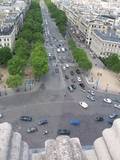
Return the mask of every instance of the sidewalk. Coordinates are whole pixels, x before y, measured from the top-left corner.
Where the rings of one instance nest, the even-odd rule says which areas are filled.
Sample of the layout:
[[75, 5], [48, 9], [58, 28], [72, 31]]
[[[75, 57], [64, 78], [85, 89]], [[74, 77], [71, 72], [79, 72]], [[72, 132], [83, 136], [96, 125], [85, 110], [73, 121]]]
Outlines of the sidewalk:
[[18, 89], [4, 88], [0, 89], [0, 99], [5, 97], [12, 96], [16, 95], [23, 94], [31, 93], [36, 91], [41, 87], [39, 86], [43, 83], [37, 82], [36, 81], [33, 85], [29, 84], [27, 85], [23, 85], [18, 88]]

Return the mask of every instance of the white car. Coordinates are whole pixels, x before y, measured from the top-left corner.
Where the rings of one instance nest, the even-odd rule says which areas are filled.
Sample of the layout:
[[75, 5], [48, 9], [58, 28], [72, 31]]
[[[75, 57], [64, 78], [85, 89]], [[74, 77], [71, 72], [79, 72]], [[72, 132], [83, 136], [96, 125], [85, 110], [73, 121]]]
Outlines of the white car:
[[88, 108], [88, 104], [85, 102], [79, 102], [79, 105], [85, 109]]
[[69, 65], [68, 64], [64, 65], [67, 67], [65, 68], [69, 68]]
[[57, 48], [57, 52], [59, 53], [60, 52], [60, 48]]
[[109, 98], [104, 98], [104, 102], [111, 104], [112, 102], [113, 101]]
[[48, 53], [48, 56], [51, 57], [51, 53]]
[[61, 48], [62, 52], [65, 52], [65, 48], [61, 47], [63, 48]]
[[120, 104], [114, 104], [114, 107], [120, 109]]
[[80, 83], [81, 82], [81, 78], [79, 77], [77, 77], [77, 79]]
[[67, 67], [63, 66], [63, 70], [66, 70], [66, 68]]
[[3, 114], [1, 112], [0, 114], [0, 118], [3, 118]]

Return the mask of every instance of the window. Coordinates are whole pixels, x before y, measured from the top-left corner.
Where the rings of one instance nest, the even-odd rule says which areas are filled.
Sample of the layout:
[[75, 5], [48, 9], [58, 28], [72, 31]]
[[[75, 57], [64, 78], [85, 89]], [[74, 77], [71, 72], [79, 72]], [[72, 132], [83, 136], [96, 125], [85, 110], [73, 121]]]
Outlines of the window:
[[9, 41], [9, 38], [7, 38], [7, 41]]
[[7, 43], [7, 46], [9, 46], [9, 43]]
[[4, 46], [6, 46], [6, 43], [4, 43]]
[[1, 42], [1, 37], [0, 40]]
[[4, 40], [5, 41], [6, 41], [5, 37]]

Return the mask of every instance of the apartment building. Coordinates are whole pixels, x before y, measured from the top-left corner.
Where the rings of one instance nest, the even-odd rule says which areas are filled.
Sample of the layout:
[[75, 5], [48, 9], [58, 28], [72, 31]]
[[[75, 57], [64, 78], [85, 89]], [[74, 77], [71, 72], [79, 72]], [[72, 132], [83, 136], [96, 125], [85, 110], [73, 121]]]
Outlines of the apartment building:
[[106, 57], [114, 53], [118, 54], [119, 56], [120, 54], [120, 35], [119, 37], [113, 29], [110, 29], [105, 32], [102, 32], [98, 30], [94, 30], [94, 32], [92, 34], [92, 39], [91, 43], [90, 48], [93, 52], [93, 53], [97, 55], [97, 57]]
[[[28, 9], [29, 8], [27, 2], [28, 4], [28, 0], [27, 1], [19, 0], [14, 0], [8, 1], [8, 3], [7, 4], [7, 0], [3, 2], [1, 0], [0, 7], [0, 16], [1, 14], [0, 19], [0, 47], [8, 47], [12, 50], [14, 47], [15, 38], [21, 28], [22, 28], [23, 24], [23, 20], [25, 16], [26, 12]], [[31, 2], [30, 0], [29, 2]], [[30, 3], [29, 4], [30, 6]]]

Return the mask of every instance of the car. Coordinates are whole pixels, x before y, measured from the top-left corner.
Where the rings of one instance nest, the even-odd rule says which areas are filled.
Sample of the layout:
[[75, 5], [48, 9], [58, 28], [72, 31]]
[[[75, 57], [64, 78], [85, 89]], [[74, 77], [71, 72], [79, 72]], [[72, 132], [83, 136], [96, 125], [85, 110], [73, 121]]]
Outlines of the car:
[[67, 67], [65, 68], [69, 68], [69, 65], [68, 64], [64, 65]]
[[33, 133], [37, 131], [38, 131], [37, 127], [30, 127], [27, 129], [27, 133]]
[[1, 112], [0, 115], [0, 119], [3, 118], [3, 114]]
[[67, 75], [65, 75], [65, 79], [69, 79], [69, 76]]
[[79, 77], [77, 77], [78, 82], [81, 82], [81, 78]]
[[73, 70], [72, 72], [71, 70], [70, 73], [73, 77], [74, 74]]
[[70, 124], [73, 125], [78, 126], [76, 125], [80, 125], [80, 120], [78, 119], [72, 119], [71, 121], [70, 119]]
[[94, 101], [95, 101], [95, 98], [93, 96], [89, 95], [86, 96], [89, 100]]
[[43, 130], [43, 135], [45, 135], [49, 133], [48, 129], [47, 131], [46, 129], [44, 132]]
[[48, 53], [48, 56], [51, 57], [51, 53]]
[[112, 103], [112, 100], [109, 98], [104, 98], [103, 101], [110, 104]]
[[22, 116], [21, 115], [20, 120], [25, 121], [32, 121], [32, 117], [28, 116]]
[[103, 121], [105, 119], [101, 116], [97, 116], [95, 120], [98, 121]]
[[89, 93], [94, 96], [95, 95], [94, 91], [90, 90], [88, 90], [88, 94]]
[[76, 82], [75, 79], [72, 78], [71, 80], [74, 84]]
[[58, 129], [57, 131], [57, 135], [70, 135], [70, 130], [66, 129]]
[[58, 73], [59, 73], [59, 68], [55, 68], [55, 72]]
[[60, 48], [57, 48], [57, 52], [59, 53], [60, 52]]
[[44, 119], [38, 121], [38, 125], [43, 125], [48, 124], [48, 120]]
[[63, 66], [63, 70], [66, 70], [66, 68], [67, 67]]
[[70, 86], [68, 86], [68, 90], [71, 92], [73, 92], [73, 88]]
[[83, 83], [79, 83], [79, 86], [83, 89], [85, 89], [85, 85]]
[[85, 109], [88, 108], [88, 104], [85, 102], [79, 102], [79, 105], [83, 108]]
[[108, 118], [107, 120], [108, 124], [112, 125], [114, 120], [115, 119]]
[[62, 52], [65, 52], [65, 48], [61, 47], [63, 48], [61, 48]]
[[78, 69], [76, 69], [76, 73], [79, 74], [80, 74], [80, 70]]
[[120, 104], [114, 104], [114, 107], [120, 109]]
[[76, 89], [76, 87], [73, 83], [71, 86], [73, 89]]
[[113, 113], [108, 116], [108, 117], [112, 119], [114, 119], [118, 117], [118, 114], [114, 113]]

